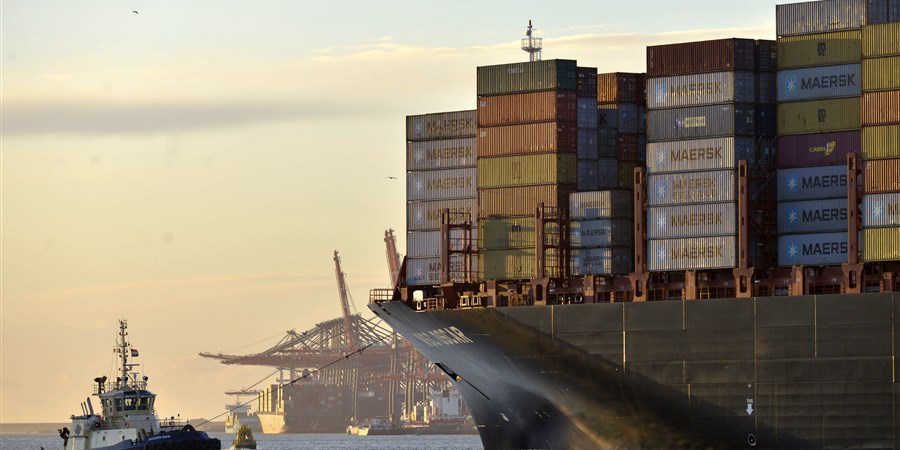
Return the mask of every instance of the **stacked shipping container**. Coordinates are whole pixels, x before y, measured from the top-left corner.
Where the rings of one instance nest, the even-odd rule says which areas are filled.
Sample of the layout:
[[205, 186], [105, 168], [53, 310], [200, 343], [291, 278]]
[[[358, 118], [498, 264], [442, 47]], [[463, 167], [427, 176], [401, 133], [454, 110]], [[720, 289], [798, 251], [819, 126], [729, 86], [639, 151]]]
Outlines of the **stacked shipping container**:
[[[535, 214], [538, 202], [566, 211], [568, 204], [568, 194], [577, 190], [578, 176], [577, 155], [580, 117], [590, 127], [589, 112], [579, 114], [579, 72], [574, 60], [549, 60], [533, 62], [477, 67], [478, 117], [477, 144], [478, 195], [479, 279], [532, 279], [537, 275]], [[552, 273], [559, 268], [559, 254], [550, 250], [545, 261], [548, 272]], [[581, 86], [590, 85], [590, 70], [585, 70]], [[551, 230], [550, 238], [559, 243], [559, 229], [554, 235]]]
[[[476, 110], [407, 116], [407, 280], [410, 285], [433, 285], [440, 282], [440, 231], [442, 210], [448, 209], [454, 212], [468, 213], [473, 221], [477, 219], [476, 130]], [[456, 281], [465, 281], [466, 264], [462, 255], [454, 255], [451, 259], [451, 280]], [[464, 245], [462, 233], [454, 233], [450, 238], [451, 247], [459, 249]], [[471, 256], [468, 268], [476, 271], [477, 257]]]
[[775, 59], [774, 42], [743, 39], [724, 39], [708, 41], [647, 47], [647, 138], [647, 205], [648, 271], [671, 271], [733, 268], [737, 266], [737, 244], [736, 168], [740, 159], [754, 165], [761, 162], [758, 156], [770, 143], [775, 134], [772, 80]]
[[862, 137], [863, 199], [862, 212], [863, 225], [862, 256], [864, 261], [894, 261], [900, 259], [900, 23], [885, 24], [864, 26], [862, 30], [862, 93], [861, 107]]
[[580, 191], [596, 190], [599, 183], [599, 176], [597, 160], [599, 152], [598, 143], [598, 122], [599, 124], [597, 101], [597, 68], [579, 67], [578, 72], [577, 100], [578, 104], [577, 135], [577, 186]]
[[598, 182], [596, 186], [587, 186], [581, 190], [633, 189], [633, 170], [638, 165], [643, 165], [646, 146], [646, 106], [644, 85], [645, 73], [601, 73], [597, 78], [598, 130], [598, 150], [597, 154], [583, 155], [584, 159], [595, 159], [597, 163]]
[[860, 26], [868, 22], [881, 22], [887, 20], [876, 5], [887, 1], [867, 0], [824, 0], [777, 6], [778, 70], [778, 262], [780, 266], [807, 265], [837, 265], [848, 261], [848, 241], [847, 230], [848, 204], [847, 153], [859, 153], [860, 141], [861, 46]]

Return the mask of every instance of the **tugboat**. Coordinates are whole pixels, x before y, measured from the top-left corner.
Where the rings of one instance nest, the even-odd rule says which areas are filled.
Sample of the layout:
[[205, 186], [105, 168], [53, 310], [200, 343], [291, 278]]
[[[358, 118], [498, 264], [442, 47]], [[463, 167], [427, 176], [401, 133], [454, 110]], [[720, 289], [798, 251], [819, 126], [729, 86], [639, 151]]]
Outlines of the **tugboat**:
[[257, 445], [252, 433], [252, 431], [250, 427], [246, 425], [241, 425], [234, 440], [231, 449], [233, 450], [250, 449], [257, 450]]
[[137, 357], [139, 352], [126, 341], [127, 321], [120, 320], [117, 346], [115, 350], [120, 359], [119, 375], [114, 382], [107, 382], [107, 376], [96, 377], [93, 395], [99, 397], [101, 412], [96, 414], [90, 397], [81, 405], [82, 415], [72, 415], [71, 431], [67, 426], [59, 430], [65, 450], [91, 450], [95, 449], [110, 450], [221, 450], [220, 440], [211, 437], [205, 432], [196, 430], [189, 424], [185, 424], [173, 417], [159, 420], [154, 409], [156, 395], [147, 390], [147, 376], [140, 377], [132, 370], [140, 364], [129, 363], [129, 356]]

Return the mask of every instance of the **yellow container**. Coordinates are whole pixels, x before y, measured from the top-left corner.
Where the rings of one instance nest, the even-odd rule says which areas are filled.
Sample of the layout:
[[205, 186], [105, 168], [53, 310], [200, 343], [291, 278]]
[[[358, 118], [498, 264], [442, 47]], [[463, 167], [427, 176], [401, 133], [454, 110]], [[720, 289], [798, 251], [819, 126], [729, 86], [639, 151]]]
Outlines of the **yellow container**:
[[[522, 280], [535, 278], [537, 269], [535, 247], [525, 249], [479, 251], [478, 260], [479, 281], [492, 280]], [[558, 266], [555, 250], [548, 249], [546, 254], [545, 275], [557, 276]]]
[[868, 228], [863, 231], [863, 259], [865, 262], [888, 261], [895, 261], [900, 260], [900, 227], [891, 227], [889, 228]]
[[577, 183], [577, 156], [573, 154], [544, 153], [544, 154], [521, 155], [487, 158], [479, 158], [477, 162], [478, 170], [478, 188], [489, 188], [523, 186], [546, 184], [572, 184]]
[[861, 34], [860, 30], [835, 32], [785, 37], [777, 39], [777, 50], [778, 69], [782, 69], [828, 65], [854, 63], [859, 62], [862, 56], [861, 47]]
[[862, 62], [862, 91], [893, 90], [900, 89], [900, 56], [893, 56], [865, 59]]
[[849, 97], [840, 99], [819, 100], [799, 102], [779, 103], [777, 108], [778, 134], [785, 135], [850, 130], [860, 128], [860, 97]]
[[[479, 219], [478, 224], [478, 249], [489, 250], [524, 248], [534, 248], [536, 244], [536, 219], [532, 217], [513, 218]], [[555, 245], [559, 243], [559, 229], [558, 224], [551, 222], [545, 222], [545, 244]]]
[[900, 55], [900, 22], [864, 26], [862, 29], [862, 55], [867, 58], [884, 56]]
[[861, 150], [863, 159], [900, 158], [900, 125], [890, 125], [863, 127], [861, 134]]

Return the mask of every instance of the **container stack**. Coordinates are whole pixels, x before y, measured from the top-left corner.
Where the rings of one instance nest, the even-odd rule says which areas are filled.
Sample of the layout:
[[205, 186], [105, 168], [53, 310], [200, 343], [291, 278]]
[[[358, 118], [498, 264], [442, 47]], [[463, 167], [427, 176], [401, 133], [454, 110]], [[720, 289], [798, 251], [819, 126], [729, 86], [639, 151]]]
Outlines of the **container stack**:
[[[862, 30], [862, 93], [861, 109], [862, 137], [863, 199], [862, 212], [863, 224], [862, 257], [865, 262], [892, 261], [900, 260], [900, 23], [892, 23], [864, 26]], [[900, 20], [900, 13], [893, 19]]]
[[[411, 286], [435, 285], [440, 282], [441, 265], [440, 260], [440, 232], [442, 211], [448, 209], [453, 212], [469, 213], [473, 223], [477, 219], [476, 134], [476, 110], [463, 111], [407, 116], [407, 283]], [[464, 282], [466, 265], [463, 255], [452, 255], [450, 262], [451, 281]], [[464, 244], [462, 230], [450, 236], [451, 248], [461, 249]], [[470, 270], [477, 271], [477, 257], [471, 255], [469, 263]]]
[[826, 0], [777, 6], [778, 62], [778, 142], [777, 149], [778, 171], [778, 264], [784, 267], [798, 265], [838, 265], [848, 261], [848, 242], [847, 229], [848, 203], [847, 154], [860, 152], [861, 27], [868, 23], [881, 23], [889, 20], [888, 0]]
[[597, 68], [578, 67], [578, 82], [577, 89], [578, 115], [577, 124], [578, 128], [577, 145], [577, 186], [579, 191], [589, 191], [596, 190], [599, 184], [598, 159], [599, 154], [598, 143], [598, 113], [597, 90]]
[[[559, 270], [559, 254], [557, 250], [549, 250], [545, 261], [546, 273], [537, 275], [535, 213], [539, 201], [549, 208], [559, 208], [564, 217], [568, 206], [568, 195], [577, 189], [578, 103], [578, 69], [574, 60], [546, 60], [541, 61], [477, 67], [478, 121], [477, 143], [478, 192], [479, 280], [492, 279], [515, 280], [550, 275]], [[550, 244], [559, 244], [559, 229], [549, 231]]]
[[646, 146], [646, 126], [645, 73], [624, 73], [618, 72], [601, 74], [597, 77], [598, 127], [598, 149], [597, 160], [598, 184], [595, 188], [600, 190], [613, 189], [624, 189], [633, 190], [633, 172], [636, 165], [643, 165]]
[[607, 190], [603, 191], [589, 191], [570, 194], [570, 264], [572, 276], [597, 275], [625, 275], [633, 269], [633, 191], [619, 190]]
[[[775, 64], [774, 43], [747, 39], [723, 39], [708, 41], [647, 47], [647, 203], [647, 270], [652, 271], [710, 270], [736, 268], [738, 243], [736, 171], [739, 161], [746, 160], [751, 167], [757, 168], [774, 136], [774, 93], [770, 85]], [[754, 183], [750, 194], [758, 198], [760, 192]], [[751, 265], [757, 264], [751, 242]]]

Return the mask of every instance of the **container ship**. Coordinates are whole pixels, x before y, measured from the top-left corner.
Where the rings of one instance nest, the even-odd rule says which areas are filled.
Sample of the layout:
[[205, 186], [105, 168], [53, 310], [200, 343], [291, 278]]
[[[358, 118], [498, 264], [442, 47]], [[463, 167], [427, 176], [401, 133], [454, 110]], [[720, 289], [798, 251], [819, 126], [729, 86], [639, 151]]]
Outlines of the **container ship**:
[[485, 448], [900, 448], [900, 295], [900, 152], [900, 2], [893, 0], [825, 0], [776, 6], [776, 40], [723, 39], [646, 47], [646, 73], [601, 72], [568, 59], [540, 60], [541, 42], [529, 29], [521, 44], [531, 61], [478, 67], [474, 110], [407, 116], [407, 254], [395, 287], [371, 290], [369, 307], [452, 379], [472, 413]]

